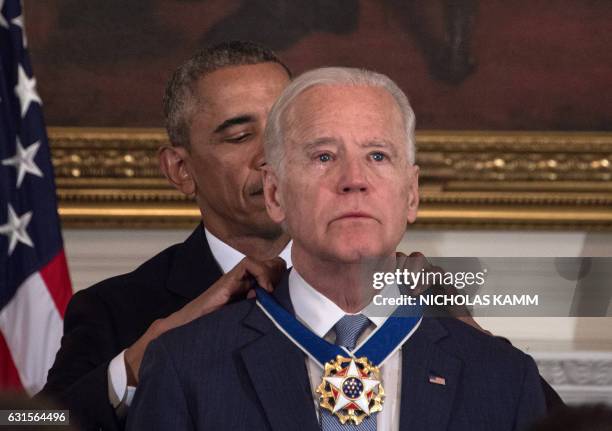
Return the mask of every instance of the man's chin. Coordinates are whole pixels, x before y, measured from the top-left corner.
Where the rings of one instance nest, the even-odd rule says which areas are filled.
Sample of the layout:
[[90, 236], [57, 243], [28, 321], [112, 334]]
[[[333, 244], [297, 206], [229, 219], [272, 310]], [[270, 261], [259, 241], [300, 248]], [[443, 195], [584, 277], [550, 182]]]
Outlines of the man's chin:
[[335, 260], [339, 263], [350, 264], [373, 262], [379, 261], [381, 258], [385, 258], [389, 253], [380, 247], [370, 247], [364, 244], [356, 245], [348, 245], [337, 247], [329, 253], [332, 257]]
[[253, 234], [261, 238], [271, 240], [276, 239], [283, 235], [283, 231], [282, 227], [278, 224], [274, 223], [267, 215], [268, 214], [264, 212], [259, 214], [253, 214], [250, 220], [251, 224], [251, 229]]

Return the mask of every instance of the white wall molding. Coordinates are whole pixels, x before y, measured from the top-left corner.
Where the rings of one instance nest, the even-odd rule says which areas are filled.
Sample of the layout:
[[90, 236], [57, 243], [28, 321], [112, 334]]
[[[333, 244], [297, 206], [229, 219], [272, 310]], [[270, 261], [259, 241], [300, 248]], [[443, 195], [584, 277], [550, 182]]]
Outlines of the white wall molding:
[[572, 404], [604, 402], [612, 406], [612, 352], [588, 351], [581, 351], [569, 352], [532, 352], [541, 374], [557, 391], [566, 403]]

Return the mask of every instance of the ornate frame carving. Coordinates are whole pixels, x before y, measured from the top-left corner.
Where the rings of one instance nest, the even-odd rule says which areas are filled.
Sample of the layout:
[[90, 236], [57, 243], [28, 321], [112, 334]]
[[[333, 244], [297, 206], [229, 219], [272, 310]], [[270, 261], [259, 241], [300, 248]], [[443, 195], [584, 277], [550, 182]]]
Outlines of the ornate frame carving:
[[[545, 229], [612, 230], [612, 133], [581, 132], [420, 131], [417, 135], [418, 156], [417, 161], [421, 168], [421, 209], [416, 227], [424, 228], [489, 229]], [[199, 217], [199, 212], [194, 204], [173, 190], [158, 171], [156, 151], [167, 142], [163, 129], [92, 129], [51, 127], [49, 133], [56, 178], [60, 214], [65, 227], [192, 227]]]

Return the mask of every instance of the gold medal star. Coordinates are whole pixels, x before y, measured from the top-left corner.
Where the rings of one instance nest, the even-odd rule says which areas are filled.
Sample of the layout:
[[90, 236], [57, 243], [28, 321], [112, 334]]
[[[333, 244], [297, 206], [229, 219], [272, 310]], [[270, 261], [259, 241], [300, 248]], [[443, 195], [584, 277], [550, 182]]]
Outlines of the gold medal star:
[[366, 395], [379, 385], [380, 381], [375, 379], [363, 378], [359, 372], [358, 368], [353, 360], [351, 360], [346, 375], [342, 377], [327, 377], [323, 379], [329, 383], [337, 390], [338, 394], [333, 412], [334, 413], [346, 407], [351, 403], [355, 404], [358, 408], [368, 415], [370, 414], [369, 401]]
[[339, 421], [343, 424], [349, 421], [357, 425], [366, 417], [375, 412], [381, 411], [384, 393], [379, 376], [379, 370], [365, 358], [345, 358], [338, 356], [335, 360], [328, 362], [325, 366], [325, 373], [323, 381], [317, 390], [321, 395], [321, 407], [325, 408], [338, 417]]

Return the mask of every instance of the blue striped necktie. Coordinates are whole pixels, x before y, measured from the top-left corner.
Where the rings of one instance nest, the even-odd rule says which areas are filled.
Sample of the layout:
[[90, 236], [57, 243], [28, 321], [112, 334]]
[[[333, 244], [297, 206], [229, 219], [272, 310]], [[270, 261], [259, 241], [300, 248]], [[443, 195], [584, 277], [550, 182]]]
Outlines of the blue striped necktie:
[[[361, 314], [356, 315], [346, 315], [338, 321], [334, 327], [336, 335], [336, 340], [335, 344], [343, 346], [352, 351], [355, 347], [358, 338], [369, 325], [369, 319]], [[333, 416], [328, 410], [321, 409], [321, 431], [376, 431], [376, 414], [367, 417], [357, 426], [349, 423], [341, 424], [337, 417]]]

